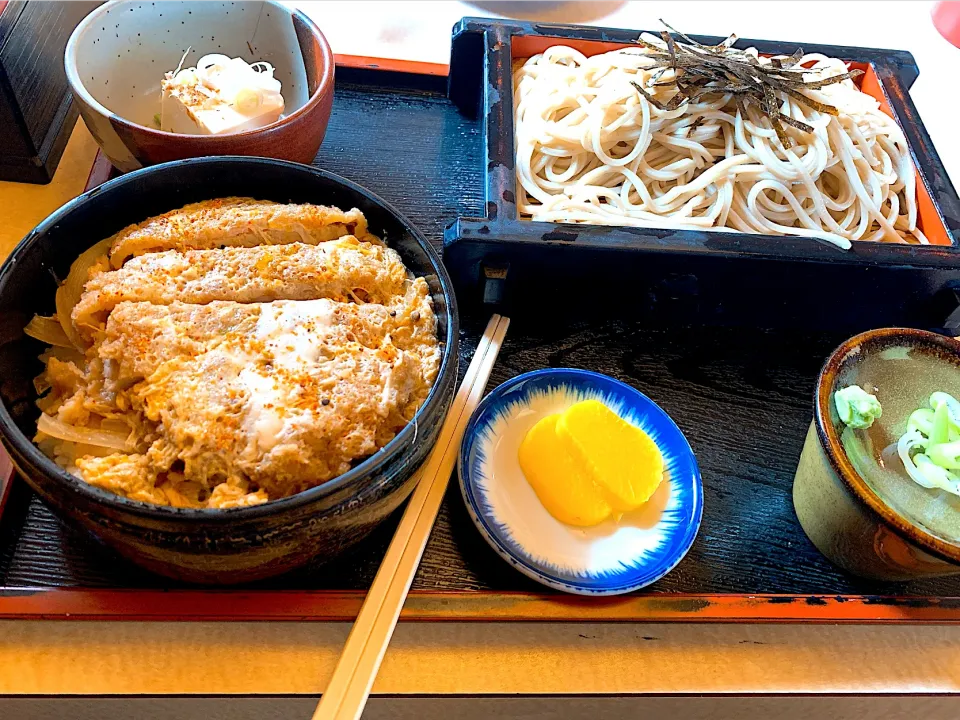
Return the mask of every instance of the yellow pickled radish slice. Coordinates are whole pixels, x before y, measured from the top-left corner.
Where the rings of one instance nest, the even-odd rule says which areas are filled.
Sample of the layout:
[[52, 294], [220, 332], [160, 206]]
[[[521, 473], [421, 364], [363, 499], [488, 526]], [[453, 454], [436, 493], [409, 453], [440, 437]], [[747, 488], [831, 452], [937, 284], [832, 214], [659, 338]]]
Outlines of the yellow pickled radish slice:
[[562, 444], [576, 459], [583, 470], [580, 474], [592, 480], [607, 503], [616, 511], [621, 513], [637, 509], [651, 497], [662, 481], [664, 468], [662, 454], [652, 439], [639, 428], [624, 420], [600, 401], [588, 400], [573, 405], [561, 414], [556, 426], [556, 433]]
[[610, 517], [612, 509], [593, 480], [584, 470], [584, 466], [575, 459], [568, 444], [555, 432], [560, 415], [551, 415], [542, 419], [527, 433], [519, 448], [519, 463], [526, 478], [549, 513], [559, 521], [576, 526], [585, 527], [597, 524]]

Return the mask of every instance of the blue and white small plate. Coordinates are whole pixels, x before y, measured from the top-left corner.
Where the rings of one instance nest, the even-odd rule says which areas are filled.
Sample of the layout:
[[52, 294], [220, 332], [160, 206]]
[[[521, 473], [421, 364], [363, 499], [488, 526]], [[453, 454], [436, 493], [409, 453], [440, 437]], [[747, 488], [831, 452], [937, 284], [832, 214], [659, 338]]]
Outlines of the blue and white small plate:
[[[519, 571], [551, 588], [577, 594], [597, 596], [626, 593], [650, 585], [675, 567], [691, 547], [702, 519], [703, 495], [699, 470], [691, 448], [677, 426], [664, 411], [642, 393], [608, 376], [578, 369], [546, 369], [523, 374], [500, 385], [483, 400], [467, 426], [459, 457], [459, 480], [466, 506], [475, 524], [492, 548]], [[598, 399], [625, 419], [644, 430], [656, 443], [664, 458], [665, 479], [650, 501], [639, 510], [589, 528], [571, 527], [553, 518], [542, 505], [519, 466], [518, 447], [530, 428], [545, 415], [561, 412], [578, 401]]]

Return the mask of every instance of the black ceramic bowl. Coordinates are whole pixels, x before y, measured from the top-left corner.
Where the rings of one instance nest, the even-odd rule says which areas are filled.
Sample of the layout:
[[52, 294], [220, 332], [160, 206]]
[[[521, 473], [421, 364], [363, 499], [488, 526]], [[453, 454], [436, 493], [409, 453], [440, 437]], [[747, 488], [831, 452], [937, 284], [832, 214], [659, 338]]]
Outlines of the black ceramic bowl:
[[[133, 561], [163, 575], [194, 582], [229, 583], [268, 577], [296, 567], [312, 559], [330, 559], [365, 536], [406, 498], [413, 488], [413, 474], [435, 443], [442, 420], [452, 398], [457, 376], [458, 319], [450, 279], [434, 249], [408, 221], [379, 197], [351, 182], [311, 167], [261, 158], [222, 157], [193, 159], [155, 166], [120, 177], [71, 201], [45, 220], [18, 245], [0, 269], [0, 439], [23, 477], [61, 518], [88, 531]], [[345, 474], [299, 494], [255, 507], [223, 510], [170, 508], [132, 501], [87, 484], [62, 470], [31, 442], [38, 414], [32, 380], [42, 369], [38, 357], [45, 345], [23, 335], [22, 329], [34, 313], [52, 314], [57, 278], [64, 278], [73, 260], [85, 249], [129, 224], [192, 202], [233, 195], [288, 202], [310, 202], [363, 210], [371, 230], [387, 240], [414, 274], [426, 278], [433, 296], [443, 354], [438, 380], [414, 421], [380, 451]]]

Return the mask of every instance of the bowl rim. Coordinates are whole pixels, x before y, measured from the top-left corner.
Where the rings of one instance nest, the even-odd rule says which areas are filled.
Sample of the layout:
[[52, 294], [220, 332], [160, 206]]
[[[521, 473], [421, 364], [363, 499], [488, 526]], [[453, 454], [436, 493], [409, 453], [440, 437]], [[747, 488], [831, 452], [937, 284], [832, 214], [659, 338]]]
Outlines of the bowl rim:
[[168, 132], [137, 123], [111, 110], [95, 99], [85, 86], [77, 69], [77, 45], [80, 35], [89, 25], [94, 24], [110, 9], [140, 2], [136, 0], [110, 0], [92, 11], [81, 21], [70, 35], [64, 51], [64, 66], [67, 79], [72, 91], [99, 114], [120, 124], [128, 129], [133, 129], [156, 139], [185, 141], [200, 143], [211, 142], [228, 138], [242, 138], [260, 134], [280, 127], [305, 115], [323, 100], [327, 91], [332, 92], [335, 72], [335, 59], [329, 43], [316, 23], [299, 9], [291, 9], [274, 0], [260, 0], [291, 16], [298, 16], [310, 30], [319, 45], [323, 66], [317, 88], [302, 106], [292, 113], [264, 126], [238, 132], [209, 135], [197, 135]]
[[917, 524], [910, 521], [884, 501], [866, 482], [856, 470], [844, 451], [835, 425], [830, 421], [831, 391], [847, 358], [859, 352], [864, 345], [886, 342], [893, 340], [934, 345], [960, 358], [960, 342], [939, 334], [919, 329], [894, 327], [869, 330], [858, 334], [845, 341], [830, 354], [819, 373], [814, 394], [814, 422], [821, 447], [834, 472], [855, 498], [902, 539], [915, 544], [936, 557], [954, 563], [960, 563], [960, 544], [954, 544], [939, 538]]
[[[593, 597], [621, 595], [644, 588], [660, 580], [674, 569], [687, 555], [695, 542], [702, 524], [704, 497], [702, 476], [696, 456], [685, 435], [670, 415], [651, 398], [636, 388], [613, 377], [599, 372], [578, 368], [544, 368], [520, 374], [502, 383], [488, 393], [469, 420], [458, 453], [458, 479], [462, 498], [473, 523], [489, 545], [501, 558], [524, 575], [548, 587], [577, 595]], [[571, 582], [545, 572], [525, 558], [516, 555], [487, 524], [482, 513], [478, 511], [472, 479], [470, 456], [476, 444], [476, 430], [481, 418], [495, 402], [515, 386], [532, 379], [551, 376], [584, 377], [612, 385], [622, 392], [635, 397], [661, 415], [683, 442], [693, 473], [694, 484], [693, 517], [684, 528], [675, 558], [662, 566], [661, 570], [640, 582], [627, 582], [607, 587], [592, 587], [586, 584]]]
[[347, 472], [298, 493], [254, 506], [233, 508], [180, 508], [136, 501], [91, 485], [68, 473], [49, 458], [21, 431], [7, 409], [6, 402], [0, 396], [0, 437], [48, 477], [67, 489], [116, 510], [152, 520], [166, 521], [233, 522], [254, 519], [296, 509], [332, 494], [366, 477], [380, 473], [399, 448], [416, 439], [418, 419], [438, 400], [440, 389], [446, 380], [455, 385], [458, 361], [459, 333], [458, 309], [451, 279], [436, 250], [409, 219], [380, 196], [352, 181], [322, 169], [294, 162], [269, 158], [230, 155], [177, 160], [132, 171], [88, 191], [69, 201], [42, 221], [19, 242], [0, 267], [0, 294], [17, 266], [19, 257], [42, 236], [77, 208], [92, 199], [130, 183], [137, 183], [145, 174], [163, 174], [184, 166], [190, 167], [206, 165], [241, 165], [249, 169], [261, 165], [281, 166], [290, 172], [311, 174], [344, 186], [377, 204], [397, 219], [426, 253], [436, 275], [446, 304], [446, 339], [437, 376], [426, 398], [413, 418], [382, 448]]

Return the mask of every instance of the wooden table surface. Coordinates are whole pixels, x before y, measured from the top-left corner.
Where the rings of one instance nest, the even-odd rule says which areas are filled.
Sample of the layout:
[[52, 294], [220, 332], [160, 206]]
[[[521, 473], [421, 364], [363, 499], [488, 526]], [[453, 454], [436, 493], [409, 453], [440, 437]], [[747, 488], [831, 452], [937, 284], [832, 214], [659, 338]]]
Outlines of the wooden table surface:
[[[687, 625], [403, 623], [399, 627], [374, 688], [374, 695], [427, 695], [600, 694], [608, 697], [609, 716], [634, 713], [640, 705], [621, 706], [615, 695], [790, 694], [936, 695], [960, 693], [960, 627], [935, 626]], [[350, 626], [340, 623], [140, 623], [9, 621], [0, 623], [0, 695], [280, 695], [317, 694], [322, 692]], [[81, 123], [73, 134], [54, 181], [46, 187], [0, 183], [0, 255], [5, 255], [32, 226], [82, 190], [97, 146]], [[743, 716], [743, 712], [774, 713], [787, 717], [854, 717], [868, 711], [875, 718], [900, 717], [898, 707], [928, 718], [957, 717], [956, 699], [917, 697], [904, 706], [900, 701], [867, 698], [855, 705], [840, 702], [815, 709], [808, 701], [717, 704], [689, 716], [719, 718]], [[585, 717], [594, 711], [563, 701], [567, 717]], [[0, 717], [20, 717], [12, 706], [0, 698]], [[446, 704], [446, 716], [493, 706], [467, 705], [456, 711]], [[401, 704], [409, 716], [425, 717], [422, 707]]]

